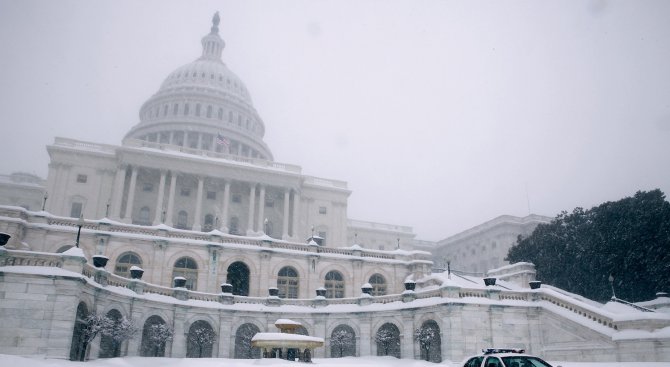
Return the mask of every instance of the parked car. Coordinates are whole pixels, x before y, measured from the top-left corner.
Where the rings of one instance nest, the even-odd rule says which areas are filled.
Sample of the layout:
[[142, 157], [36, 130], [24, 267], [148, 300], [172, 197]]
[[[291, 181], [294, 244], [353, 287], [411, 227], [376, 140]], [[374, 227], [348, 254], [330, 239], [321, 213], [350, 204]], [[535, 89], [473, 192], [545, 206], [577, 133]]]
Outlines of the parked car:
[[470, 357], [464, 362], [463, 367], [552, 367], [550, 364], [538, 357], [525, 354], [523, 349], [512, 349], [490, 348], [482, 350], [482, 355]]

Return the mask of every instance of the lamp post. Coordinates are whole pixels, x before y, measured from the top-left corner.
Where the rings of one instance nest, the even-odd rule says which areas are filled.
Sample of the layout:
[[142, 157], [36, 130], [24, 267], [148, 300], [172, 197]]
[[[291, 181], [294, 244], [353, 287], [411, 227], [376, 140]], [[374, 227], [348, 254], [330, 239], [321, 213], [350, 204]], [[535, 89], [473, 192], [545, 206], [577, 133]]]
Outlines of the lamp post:
[[612, 292], [612, 295], [611, 300], [616, 300], [616, 298], [613, 285], [614, 278], [612, 274], [610, 274], [608, 279], [610, 283]]
[[78, 220], [77, 222], [78, 230], [76, 240], [76, 246], [78, 249], [80, 239], [81, 229], [82, 227], [85, 223], [83, 216], [83, 213]]
[[45, 191], [43, 198], [42, 212], [43, 210], [44, 212], [45, 208], [46, 202], [48, 198], [48, 192]]

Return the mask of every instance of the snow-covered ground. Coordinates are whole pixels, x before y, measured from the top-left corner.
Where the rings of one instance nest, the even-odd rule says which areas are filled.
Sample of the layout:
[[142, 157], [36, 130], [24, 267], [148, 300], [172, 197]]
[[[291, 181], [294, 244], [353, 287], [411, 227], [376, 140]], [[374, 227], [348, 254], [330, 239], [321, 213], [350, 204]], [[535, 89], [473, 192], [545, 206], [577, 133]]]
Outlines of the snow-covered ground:
[[[234, 359], [210, 358], [197, 359], [189, 358], [160, 358], [134, 357], [105, 359], [83, 362], [75, 362], [37, 357], [22, 357], [6, 355], [0, 355], [0, 366], [7, 367], [67, 367], [71, 366], [102, 367], [252, 367], [256, 366], [291, 367], [311, 366], [326, 367], [427, 367], [444, 366], [453, 367], [462, 366], [461, 362], [445, 362], [438, 364], [422, 361], [384, 357], [337, 358], [323, 359], [315, 358], [311, 364], [306, 364], [275, 359], [248, 360]], [[670, 367], [670, 362], [620, 362], [616, 363], [608, 362], [593, 363], [559, 362], [551, 361], [552, 366], [575, 367]]]

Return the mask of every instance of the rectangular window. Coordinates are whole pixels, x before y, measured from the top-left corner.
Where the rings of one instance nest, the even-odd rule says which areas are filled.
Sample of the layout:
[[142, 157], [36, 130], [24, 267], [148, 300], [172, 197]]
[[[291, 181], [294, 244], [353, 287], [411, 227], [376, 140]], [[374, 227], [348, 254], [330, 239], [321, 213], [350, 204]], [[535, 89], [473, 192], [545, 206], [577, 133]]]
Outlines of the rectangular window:
[[71, 206], [71, 210], [70, 217], [77, 218], [79, 218], [82, 214], [82, 212], [83, 204], [79, 202], [73, 202]]
[[232, 202], [235, 203], [241, 203], [241, 195], [239, 194], [233, 194], [232, 197]]
[[181, 188], [180, 193], [181, 196], [190, 196], [190, 192], [191, 192], [190, 188]]
[[274, 200], [268, 199], [266, 199], [265, 202], [265, 207], [274, 207]]
[[81, 183], [86, 183], [87, 181], [87, 175], [82, 174], [78, 174], [77, 177], [76, 182]]
[[318, 236], [322, 238], [321, 246], [325, 246], [326, 244], [326, 232], [324, 231], [319, 231], [318, 234]]
[[153, 190], [153, 184], [151, 183], [144, 183], [142, 187], [143, 191], [146, 192], [152, 192]]
[[319, 214], [327, 214], [327, 208], [324, 206], [320, 206], [319, 209]]
[[215, 200], [216, 198], [216, 192], [214, 191], [207, 191], [206, 198], [211, 200]]

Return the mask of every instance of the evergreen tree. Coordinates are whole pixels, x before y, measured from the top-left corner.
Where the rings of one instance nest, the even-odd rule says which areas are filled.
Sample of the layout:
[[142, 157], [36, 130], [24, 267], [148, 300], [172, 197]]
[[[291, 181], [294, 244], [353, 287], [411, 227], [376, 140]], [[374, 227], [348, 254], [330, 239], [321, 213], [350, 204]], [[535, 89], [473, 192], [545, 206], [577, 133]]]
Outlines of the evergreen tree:
[[665, 200], [665, 196], [659, 189], [647, 192], [638, 191], [633, 197], [628, 197], [615, 202], [607, 202], [588, 210], [577, 208], [571, 213], [563, 212], [548, 224], [540, 224], [528, 238], [518, 238], [517, 244], [510, 249], [506, 259], [511, 262], [527, 261], [536, 264], [538, 279], [555, 286], [602, 302], [613, 296], [609, 280], [610, 274], [614, 280], [613, 284], [617, 297], [633, 302], [653, 299], [656, 292], [669, 290], [670, 284], [670, 204]]

